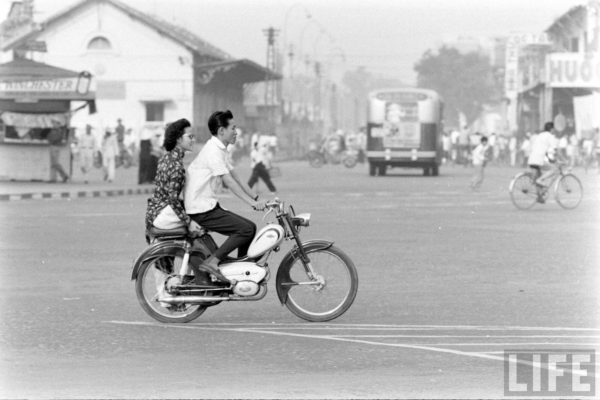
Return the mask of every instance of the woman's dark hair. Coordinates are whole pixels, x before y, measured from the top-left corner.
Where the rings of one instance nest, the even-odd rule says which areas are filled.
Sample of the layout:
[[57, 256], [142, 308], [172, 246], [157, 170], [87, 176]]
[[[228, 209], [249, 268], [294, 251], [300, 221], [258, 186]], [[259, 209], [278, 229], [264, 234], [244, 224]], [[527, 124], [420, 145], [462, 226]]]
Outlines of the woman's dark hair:
[[186, 128], [191, 126], [190, 122], [186, 119], [180, 119], [167, 125], [165, 132], [163, 146], [168, 152], [174, 149], [177, 143], [177, 141], [184, 133]]
[[546, 131], [550, 132], [554, 127], [554, 123], [552, 122], [546, 122], [544, 126], [544, 131]]
[[208, 127], [210, 131], [213, 136], [217, 135], [219, 127], [227, 128], [229, 125], [229, 121], [234, 118], [232, 113], [229, 109], [224, 111], [217, 111], [212, 114], [209, 118], [208, 123]]

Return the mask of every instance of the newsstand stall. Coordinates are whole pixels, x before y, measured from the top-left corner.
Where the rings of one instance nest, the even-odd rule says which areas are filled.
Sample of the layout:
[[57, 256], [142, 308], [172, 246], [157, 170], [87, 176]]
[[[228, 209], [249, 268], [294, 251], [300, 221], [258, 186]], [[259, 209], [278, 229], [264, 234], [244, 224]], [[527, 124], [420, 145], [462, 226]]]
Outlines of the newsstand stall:
[[[50, 147], [58, 154], [58, 161], [69, 173], [71, 158], [70, 143], [73, 137], [70, 120], [73, 113], [87, 106], [91, 114], [95, 112], [95, 94], [90, 91], [91, 75], [87, 72], [77, 72], [56, 67], [26, 59], [17, 59], [8, 63], [0, 64], [0, 180], [33, 180], [48, 181], [54, 179], [51, 172]], [[71, 109], [72, 105], [78, 108]]]

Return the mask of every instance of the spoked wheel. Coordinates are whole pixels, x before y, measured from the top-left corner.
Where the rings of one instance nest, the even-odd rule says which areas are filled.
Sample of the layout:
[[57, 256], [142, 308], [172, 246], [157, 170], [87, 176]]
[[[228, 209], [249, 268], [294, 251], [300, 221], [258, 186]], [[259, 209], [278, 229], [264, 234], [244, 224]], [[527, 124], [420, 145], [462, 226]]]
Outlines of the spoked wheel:
[[517, 208], [523, 210], [531, 208], [537, 201], [537, 191], [532, 174], [526, 173], [521, 173], [514, 177], [509, 186], [510, 196], [513, 203]]
[[308, 275], [299, 257], [295, 257], [288, 266], [291, 283], [283, 283], [291, 286], [287, 296], [286, 306], [292, 313], [301, 318], [313, 322], [323, 322], [337, 318], [350, 308], [355, 298], [358, 287], [358, 277], [356, 269], [351, 259], [342, 250], [332, 246], [326, 249], [307, 250], [307, 254], [316, 275], [312, 280]]
[[353, 168], [356, 166], [357, 162], [357, 157], [353, 155], [348, 155], [343, 158], [343, 163], [345, 167], [349, 168]]
[[159, 301], [158, 298], [164, 296], [169, 296], [168, 292], [168, 287], [174, 284], [181, 284], [179, 277], [175, 275], [173, 271], [178, 271], [179, 266], [181, 266], [182, 258], [174, 256], [164, 256], [143, 264], [138, 273], [135, 285], [137, 298], [143, 309], [153, 318], [164, 323], [184, 323], [189, 322], [197, 318], [206, 310], [206, 306], [202, 305], [181, 303], [177, 304], [171, 304]]
[[565, 209], [573, 209], [577, 207], [581, 201], [583, 196], [583, 190], [582, 185], [578, 178], [572, 174], [565, 174], [557, 181], [554, 188], [555, 198], [558, 204]]

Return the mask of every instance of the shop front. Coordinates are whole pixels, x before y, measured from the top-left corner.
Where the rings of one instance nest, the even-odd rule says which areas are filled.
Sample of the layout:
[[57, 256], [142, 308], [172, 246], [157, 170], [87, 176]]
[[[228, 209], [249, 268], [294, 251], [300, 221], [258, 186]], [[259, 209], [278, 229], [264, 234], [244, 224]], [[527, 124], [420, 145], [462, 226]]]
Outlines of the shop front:
[[78, 111], [88, 107], [90, 113], [95, 112], [94, 93], [90, 91], [91, 75], [86, 72], [76, 72], [25, 59], [17, 59], [8, 63], [0, 64], [0, 180], [34, 180], [47, 181], [57, 179], [51, 167], [51, 157], [63, 167], [70, 176], [71, 170], [71, 157], [70, 144], [73, 138], [73, 133], [70, 124], [71, 116]]

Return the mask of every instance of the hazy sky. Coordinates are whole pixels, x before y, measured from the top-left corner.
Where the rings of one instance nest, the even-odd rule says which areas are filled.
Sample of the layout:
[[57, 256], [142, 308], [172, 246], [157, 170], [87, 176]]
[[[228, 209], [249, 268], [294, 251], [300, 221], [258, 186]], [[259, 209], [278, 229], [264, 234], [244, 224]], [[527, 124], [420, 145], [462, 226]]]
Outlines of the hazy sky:
[[[120, 0], [134, 7], [183, 26], [197, 34], [202, 38], [237, 58], [248, 58], [261, 64], [266, 61], [266, 39], [262, 29], [272, 26], [280, 30], [280, 44], [285, 36], [287, 42], [294, 44], [296, 54], [301, 50], [309, 58], [327, 62], [335, 69], [352, 69], [360, 65], [366, 66], [370, 71], [398, 78], [408, 83], [414, 83], [415, 77], [413, 65], [427, 49], [438, 47], [444, 38], [460, 36], [489, 36], [506, 34], [513, 31], [526, 32], [542, 32], [559, 16], [575, 5], [586, 4], [587, 0], [350, 0], [280, 0]], [[79, 0], [35, 0], [36, 20], [42, 20]], [[0, 17], [5, 18], [12, 0], [0, 0]], [[299, 64], [294, 69], [305, 68]], [[342, 53], [347, 57], [343, 61]]]

